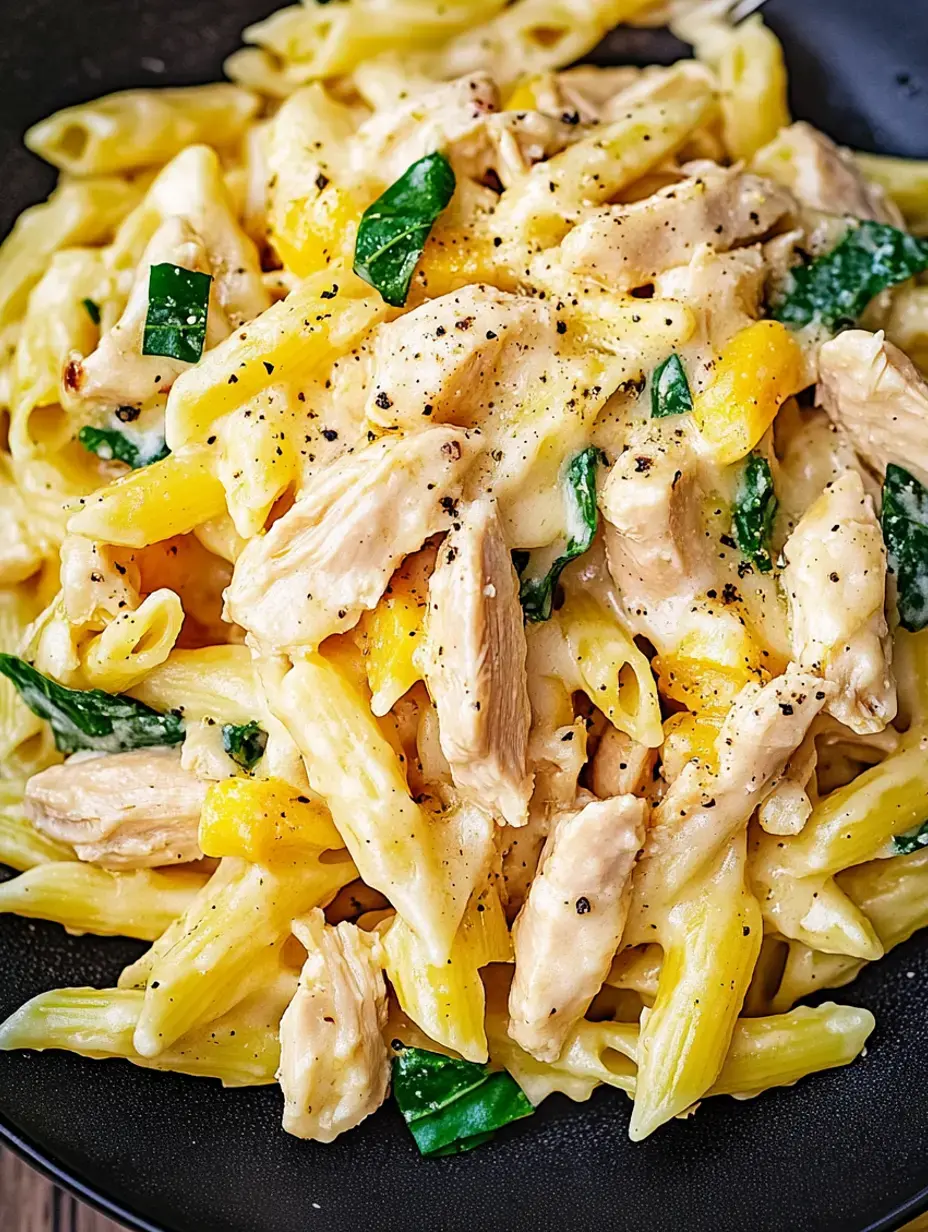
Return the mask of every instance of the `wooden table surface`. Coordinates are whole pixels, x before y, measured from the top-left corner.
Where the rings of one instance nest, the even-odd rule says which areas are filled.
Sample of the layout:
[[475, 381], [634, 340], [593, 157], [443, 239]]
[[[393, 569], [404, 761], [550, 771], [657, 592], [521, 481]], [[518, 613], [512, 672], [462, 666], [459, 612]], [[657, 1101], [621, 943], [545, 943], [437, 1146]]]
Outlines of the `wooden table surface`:
[[[93, 1211], [37, 1174], [9, 1152], [0, 1150], [0, 1229], [4, 1232], [124, 1232], [121, 1226]], [[904, 1232], [928, 1232], [928, 1214], [908, 1225]]]

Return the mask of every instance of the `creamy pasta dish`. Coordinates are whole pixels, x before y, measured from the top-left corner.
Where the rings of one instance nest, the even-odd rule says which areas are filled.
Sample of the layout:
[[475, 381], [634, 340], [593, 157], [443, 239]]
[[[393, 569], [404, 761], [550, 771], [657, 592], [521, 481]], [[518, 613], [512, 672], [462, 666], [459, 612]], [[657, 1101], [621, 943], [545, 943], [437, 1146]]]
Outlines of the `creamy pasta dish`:
[[[928, 174], [918, 163], [848, 151], [788, 113], [782, 50], [757, 13], [739, 21], [728, 4], [631, 0], [306, 0], [249, 29], [222, 85], [122, 92], [57, 113], [29, 131], [26, 144], [62, 172], [51, 198], [24, 211], [0, 250], [0, 485], [0, 862], [16, 872], [0, 885], [0, 910], [149, 943], [112, 989], [64, 988], [37, 995], [0, 1026], [2, 1049], [60, 1049], [244, 1085], [279, 1083], [286, 1132], [327, 1143], [394, 1098], [423, 1156], [474, 1148], [556, 1091], [583, 1101], [602, 1083], [628, 1094], [635, 1141], [717, 1093], [746, 1098], [858, 1057], [874, 1025], [870, 1012], [806, 995], [842, 985], [928, 922]], [[696, 58], [652, 68], [575, 66], [617, 22], [670, 23]]]

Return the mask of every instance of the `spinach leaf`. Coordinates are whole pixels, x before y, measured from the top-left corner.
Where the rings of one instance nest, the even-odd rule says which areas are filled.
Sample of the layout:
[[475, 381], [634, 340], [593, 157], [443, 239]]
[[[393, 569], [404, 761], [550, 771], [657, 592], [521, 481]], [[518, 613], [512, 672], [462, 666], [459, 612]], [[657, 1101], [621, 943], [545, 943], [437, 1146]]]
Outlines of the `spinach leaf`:
[[905, 630], [916, 632], [928, 625], [928, 490], [911, 474], [896, 464], [888, 464], [884, 481], [881, 519], [889, 569], [896, 577], [897, 603], [900, 623]]
[[241, 767], [247, 771], [251, 771], [264, 754], [269, 736], [254, 720], [242, 725], [227, 724], [222, 727], [222, 742], [225, 752]]
[[558, 557], [543, 576], [524, 576], [530, 562], [528, 553], [514, 553], [514, 562], [521, 577], [520, 598], [526, 620], [534, 622], [545, 621], [551, 617], [555, 587], [565, 566], [590, 548], [598, 525], [598, 511], [596, 501], [596, 467], [606, 459], [597, 447], [588, 447], [572, 459], [566, 471], [564, 489], [569, 534], [564, 552]]
[[412, 277], [434, 222], [449, 203], [454, 193], [456, 181], [451, 165], [442, 153], [432, 153], [412, 164], [363, 214], [358, 229], [354, 259], [354, 272], [376, 289], [388, 305], [404, 307]]
[[99, 327], [101, 320], [101, 316], [98, 304], [90, 298], [83, 298], [82, 304], [93, 324]]
[[135, 432], [129, 429], [109, 429], [84, 426], [79, 431], [78, 438], [84, 448], [105, 460], [116, 460], [126, 463], [135, 470], [164, 459], [170, 452], [163, 437]]
[[693, 410], [692, 396], [685, 371], [679, 355], [675, 351], [653, 372], [651, 384], [651, 418], [658, 418], [686, 413]]
[[161, 263], [151, 267], [149, 281], [149, 301], [143, 339], [142, 354], [163, 356], [191, 363], [197, 363], [202, 355], [206, 334], [211, 275], [186, 269], [169, 263]]
[[928, 846], [928, 820], [911, 831], [894, 837], [892, 841], [892, 846], [894, 854], [910, 854]]
[[766, 458], [757, 453], [751, 453], [746, 461], [736, 495], [732, 515], [734, 536], [742, 554], [761, 572], [770, 572], [773, 563], [770, 552], [770, 542], [773, 525], [778, 505], [771, 472]]
[[74, 690], [52, 681], [23, 660], [8, 654], [0, 654], [0, 673], [14, 684], [26, 705], [39, 717], [50, 723], [58, 751], [69, 754], [82, 749], [113, 753], [137, 748], [178, 744], [184, 739], [184, 723], [175, 713], [161, 714], [128, 697], [109, 694], [99, 690]]
[[423, 1156], [439, 1156], [470, 1150], [491, 1138], [496, 1130], [509, 1123], [532, 1114], [535, 1109], [513, 1078], [505, 1071], [491, 1072], [486, 1066], [415, 1048], [404, 1048], [393, 1061], [393, 1089], [396, 1101]]
[[855, 323], [870, 301], [882, 290], [903, 281], [928, 268], [928, 243], [887, 224], [867, 220], [851, 225], [846, 234], [831, 252], [791, 272], [783, 296], [771, 309], [771, 315], [785, 324], [801, 327], [814, 322], [833, 329]]

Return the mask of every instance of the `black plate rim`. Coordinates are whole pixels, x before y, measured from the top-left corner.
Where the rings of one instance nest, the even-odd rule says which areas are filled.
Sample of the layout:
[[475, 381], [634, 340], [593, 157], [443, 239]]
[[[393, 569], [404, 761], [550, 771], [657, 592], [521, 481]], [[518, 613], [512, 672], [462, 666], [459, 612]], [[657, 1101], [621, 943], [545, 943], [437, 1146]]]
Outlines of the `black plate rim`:
[[[65, 1165], [56, 1161], [25, 1134], [13, 1127], [4, 1116], [0, 1113], [0, 1144], [10, 1150], [28, 1165], [52, 1182], [100, 1213], [118, 1222], [133, 1232], [171, 1232], [163, 1225], [156, 1225], [117, 1202], [109, 1198], [100, 1190], [83, 1180]], [[922, 1189], [879, 1219], [860, 1228], [857, 1232], [901, 1232], [909, 1222], [928, 1212], [928, 1182]]]

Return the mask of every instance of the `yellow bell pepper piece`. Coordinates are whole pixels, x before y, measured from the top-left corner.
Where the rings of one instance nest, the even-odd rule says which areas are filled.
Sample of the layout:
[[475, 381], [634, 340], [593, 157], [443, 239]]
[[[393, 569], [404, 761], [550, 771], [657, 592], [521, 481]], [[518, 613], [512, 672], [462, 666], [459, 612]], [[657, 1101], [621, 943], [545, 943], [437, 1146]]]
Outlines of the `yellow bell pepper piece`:
[[215, 783], [208, 790], [199, 821], [199, 845], [204, 854], [213, 857], [234, 856], [255, 863], [269, 864], [277, 855], [292, 857], [294, 849], [301, 848], [316, 851], [341, 848], [345, 845], [325, 806], [302, 795], [283, 779], [271, 778], [261, 780], [235, 777]]
[[375, 609], [363, 614], [356, 631], [357, 643], [361, 650], [368, 683], [372, 693], [371, 708], [374, 715], [379, 717], [388, 713], [399, 699], [423, 676], [413, 657], [422, 639], [422, 629], [427, 607], [428, 585], [428, 567], [434, 558], [431, 553], [420, 553], [410, 557], [394, 575], [388, 588]]
[[681, 703], [701, 718], [711, 722], [713, 716], [724, 717], [736, 695], [747, 683], [768, 678], [761, 650], [748, 628], [727, 609], [707, 609], [706, 618], [698, 627], [685, 635], [674, 654], [655, 659], [653, 666], [658, 672], [658, 690], [664, 697]]
[[740, 331], [726, 344], [716, 365], [712, 383], [694, 399], [694, 418], [703, 436], [713, 448], [717, 460], [723, 464], [731, 464], [746, 456], [755, 446], [772, 423], [781, 404], [805, 385], [802, 350], [792, 334], [781, 322], [760, 320]]
[[353, 252], [357, 226], [364, 207], [349, 192], [332, 183], [322, 192], [306, 198], [286, 201], [272, 208], [269, 219], [270, 239], [286, 269], [301, 278], [323, 270], [343, 256], [349, 258]]
[[713, 716], [713, 722], [688, 712], [678, 712], [667, 719], [664, 724], [664, 742], [662, 756], [665, 767], [669, 767], [677, 773], [687, 761], [694, 760], [699, 762], [712, 773], [718, 769], [718, 755], [716, 743], [720, 728], [721, 716]]
[[537, 109], [537, 99], [534, 87], [545, 79], [539, 75], [527, 75], [519, 78], [511, 88], [511, 92], [504, 96], [503, 105], [503, 110], [510, 111], [528, 111]]

